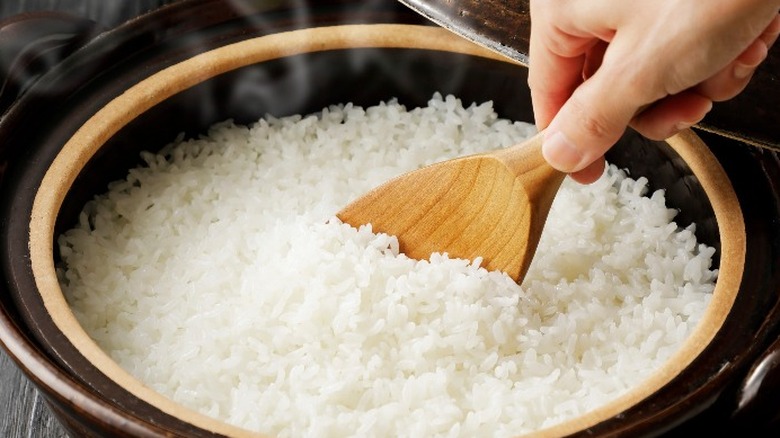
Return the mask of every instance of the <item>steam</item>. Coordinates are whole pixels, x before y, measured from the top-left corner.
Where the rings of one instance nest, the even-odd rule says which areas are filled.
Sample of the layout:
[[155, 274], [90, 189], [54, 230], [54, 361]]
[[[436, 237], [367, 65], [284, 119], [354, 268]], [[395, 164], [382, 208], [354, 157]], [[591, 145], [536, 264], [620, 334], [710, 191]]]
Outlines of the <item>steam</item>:
[[132, 18], [164, 5], [176, 2], [178, 0], [136, 0], [132, 1], [120, 0], [22, 0], [9, 1], [0, 1], [0, 19], [14, 16], [22, 13], [34, 11], [52, 11], [70, 14], [88, 19], [106, 27], [114, 27]]

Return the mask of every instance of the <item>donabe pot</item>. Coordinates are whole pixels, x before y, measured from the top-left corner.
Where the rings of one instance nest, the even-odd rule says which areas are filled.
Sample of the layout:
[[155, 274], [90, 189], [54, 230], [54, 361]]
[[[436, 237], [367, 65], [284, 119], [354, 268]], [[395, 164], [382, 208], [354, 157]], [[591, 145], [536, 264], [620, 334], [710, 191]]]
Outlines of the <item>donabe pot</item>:
[[[54, 238], [74, 224], [84, 203], [139, 163], [139, 151], [161, 148], [182, 132], [193, 137], [225, 118], [248, 124], [267, 114], [280, 116], [318, 111], [330, 104], [350, 102], [366, 107], [394, 97], [407, 107], [423, 106], [435, 91], [455, 95], [467, 102], [492, 101], [501, 117], [533, 121], [525, 66], [474, 44], [432, 24], [395, 2], [328, 1], [303, 6], [298, 2], [201, 0], [176, 3], [102, 33], [84, 21], [49, 16], [73, 36], [67, 42], [35, 53], [56, 53], [59, 61], [38, 69], [28, 61], [19, 93], [0, 122], [2, 169], [2, 294], [0, 298], [0, 341], [26, 374], [38, 386], [64, 425], [74, 433], [95, 435], [202, 436], [243, 436], [249, 433], [184, 409], [150, 390], [124, 372], [89, 339], [72, 316], [58, 286], [54, 268], [57, 259]], [[777, 376], [778, 280], [776, 272], [779, 246], [777, 185], [780, 167], [775, 155], [718, 137], [689, 131], [666, 142], [650, 142], [630, 131], [608, 155], [610, 162], [629, 169], [632, 176], [648, 176], [652, 189], [665, 189], [669, 206], [680, 210], [676, 220], [681, 227], [695, 221], [698, 240], [717, 248], [716, 260], [721, 270], [715, 295], [703, 322], [683, 350], [639, 388], [611, 404], [549, 430], [547, 435], [650, 435], [693, 427], [704, 421], [753, 430], [773, 424], [778, 413], [767, 402]]]

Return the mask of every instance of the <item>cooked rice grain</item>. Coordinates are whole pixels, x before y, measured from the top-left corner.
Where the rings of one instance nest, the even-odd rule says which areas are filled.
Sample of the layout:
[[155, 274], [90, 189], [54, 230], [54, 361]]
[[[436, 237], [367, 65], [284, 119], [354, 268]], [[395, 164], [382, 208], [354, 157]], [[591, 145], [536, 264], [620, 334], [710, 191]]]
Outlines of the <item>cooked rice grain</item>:
[[64, 265], [59, 272], [66, 297], [81, 324], [106, 352], [139, 380], [185, 406], [242, 427], [279, 436], [511, 436], [555, 424], [588, 411], [624, 393], [658, 368], [693, 330], [709, 302], [717, 272], [709, 268], [714, 249], [698, 244], [692, 228], [678, 229], [660, 191], [646, 195], [647, 183], [611, 166], [598, 182], [583, 187], [566, 179], [556, 199], [535, 259], [521, 288], [504, 275], [479, 268], [478, 263], [434, 255], [430, 261], [414, 261], [399, 253], [395, 238], [341, 224], [333, 215], [353, 198], [395, 175], [441, 160], [514, 144], [533, 134], [533, 126], [499, 119], [489, 102], [465, 108], [457, 98], [435, 94], [427, 107], [408, 110], [393, 100], [364, 109], [350, 104], [328, 107], [317, 115], [264, 119], [248, 127], [226, 122], [216, 125], [202, 138], [177, 141], [157, 154], [143, 153], [145, 164], [86, 206], [77, 226], [58, 239]]

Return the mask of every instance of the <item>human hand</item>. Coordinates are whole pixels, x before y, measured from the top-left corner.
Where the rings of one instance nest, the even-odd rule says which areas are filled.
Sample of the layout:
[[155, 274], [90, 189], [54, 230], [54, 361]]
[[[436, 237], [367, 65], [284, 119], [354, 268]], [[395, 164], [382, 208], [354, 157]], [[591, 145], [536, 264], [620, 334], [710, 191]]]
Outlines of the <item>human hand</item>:
[[742, 91], [780, 33], [779, 0], [530, 0], [531, 24], [529, 83], [537, 127], [547, 129], [543, 153], [549, 164], [583, 183], [592, 182], [600, 176], [604, 167], [603, 155], [630, 126], [648, 138], [662, 140], [700, 121], [711, 108], [713, 102], [730, 99]]

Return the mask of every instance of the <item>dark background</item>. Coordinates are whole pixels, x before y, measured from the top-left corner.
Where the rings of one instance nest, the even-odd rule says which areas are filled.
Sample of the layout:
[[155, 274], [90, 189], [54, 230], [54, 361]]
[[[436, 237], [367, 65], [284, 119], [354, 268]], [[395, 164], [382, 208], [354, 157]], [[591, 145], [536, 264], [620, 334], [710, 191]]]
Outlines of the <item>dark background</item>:
[[70, 13], [89, 18], [107, 26], [114, 26], [143, 13], [165, 4], [172, 3], [177, 0], [0, 0], [0, 18], [5, 18], [17, 14], [29, 11], [44, 10], [51, 10]]

